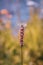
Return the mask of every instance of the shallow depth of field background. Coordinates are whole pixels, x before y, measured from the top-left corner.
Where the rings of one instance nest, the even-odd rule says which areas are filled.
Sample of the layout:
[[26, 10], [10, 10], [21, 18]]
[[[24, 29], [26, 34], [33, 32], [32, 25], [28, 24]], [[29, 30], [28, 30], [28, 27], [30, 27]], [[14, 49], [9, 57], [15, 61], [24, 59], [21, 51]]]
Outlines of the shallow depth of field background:
[[43, 0], [0, 0], [0, 65], [21, 65], [21, 53], [20, 38], [20, 27], [22, 23], [24, 27], [24, 39], [23, 54], [23, 65], [33, 65], [31, 64], [36, 65], [43, 65]]

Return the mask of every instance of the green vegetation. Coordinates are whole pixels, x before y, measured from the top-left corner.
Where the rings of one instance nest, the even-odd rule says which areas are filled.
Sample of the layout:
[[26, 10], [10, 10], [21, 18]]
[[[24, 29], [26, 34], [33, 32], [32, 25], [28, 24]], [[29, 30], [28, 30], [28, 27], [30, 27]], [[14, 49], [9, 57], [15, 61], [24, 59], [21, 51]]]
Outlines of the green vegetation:
[[[32, 20], [33, 21], [29, 21], [25, 30], [24, 37], [24, 41], [23, 54], [24, 62], [23, 60], [23, 65], [29, 65], [30, 60], [31, 61], [34, 62], [34, 65], [36, 64], [37, 65], [38, 62], [38, 64], [41, 63], [43, 65], [43, 21], [39, 20], [35, 14]], [[5, 29], [1, 30], [0, 31], [0, 65], [21, 65], [21, 51], [19, 50], [21, 50], [19, 42], [19, 39], [12, 36], [11, 34], [11, 30], [6, 29], [4, 25], [3, 26], [1, 20], [0, 23], [1, 21], [0, 25]]]

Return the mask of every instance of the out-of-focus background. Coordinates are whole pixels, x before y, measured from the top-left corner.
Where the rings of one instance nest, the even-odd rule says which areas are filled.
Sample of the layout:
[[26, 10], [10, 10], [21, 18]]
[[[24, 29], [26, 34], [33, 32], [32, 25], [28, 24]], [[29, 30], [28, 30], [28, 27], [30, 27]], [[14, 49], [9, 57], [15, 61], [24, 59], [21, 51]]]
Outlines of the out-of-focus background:
[[0, 0], [0, 65], [21, 65], [21, 53], [20, 38], [20, 31], [21, 27], [20, 29], [21, 23], [24, 27], [24, 42], [23, 46], [24, 44], [23, 49], [23, 65], [43, 65], [43, 0]]

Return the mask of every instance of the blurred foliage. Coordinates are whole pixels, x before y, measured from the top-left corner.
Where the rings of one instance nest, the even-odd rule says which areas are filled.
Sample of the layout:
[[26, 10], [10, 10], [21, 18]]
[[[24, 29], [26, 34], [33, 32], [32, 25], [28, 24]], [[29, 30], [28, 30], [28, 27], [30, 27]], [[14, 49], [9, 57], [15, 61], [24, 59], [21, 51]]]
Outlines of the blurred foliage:
[[[32, 20], [29, 21], [25, 30], [24, 41], [24, 42], [27, 46], [28, 47], [29, 55], [31, 58], [35, 58], [36, 59], [41, 56], [43, 57], [43, 55], [41, 55], [43, 52], [43, 20], [38, 19], [37, 15], [34, 15], [32, 19]], [[28, 58], [28, 57], [27, 56], [27, 58]]]
[[[0, 24], [1, 28], [0, 31], [0, 65], [12, 65], [13, 64], [14, 65], [16, 62], [16, 58], [19, 62], [18, 58], [19, 60], [19, 57], [18, 57], [20, 54], [18, 50], [20, 50], [16, 47], [18, 46], [17, 39], [14, 38], [14, 36], [12, 36], [11, 32], [12, 31], [4, 27], [6, 26], [1, 24], [3, 24], [3, 21], [0, 20]], [[16, 55], [18, 55], [17, 58], [16, 57]], [[3, 27], [3, 31], [2, 29]]]
[[[29, 65], [30, 62], [34, 62], [34, 65], [35, 65], [36, 62], [36, 65], [37, 65], [38, 62], [38, 64], [42, 63], [42, 64], [43, 65], [43, 64], [42, 60], [43, 62], [43, 20], [39, 20], [37, 16], [38, 15], [34, 15], [32, 19], [33, 20], [28, 21], [27, 26], [25, 29], [24, 37], [24, 41], [23, 54], [23, 65]], [[0, 21], [0, 26], [2, 26], [3, 27], [3, 31], [1, 28], [0, 33], [0, 65], [21, 65], [21, 50], [19, 42], [19, 38], [15, 38], [11, 33], [11, 30], [10, 30], [6, 28], [5, 27], [6, 26], [2, 25], [4, 23]]]

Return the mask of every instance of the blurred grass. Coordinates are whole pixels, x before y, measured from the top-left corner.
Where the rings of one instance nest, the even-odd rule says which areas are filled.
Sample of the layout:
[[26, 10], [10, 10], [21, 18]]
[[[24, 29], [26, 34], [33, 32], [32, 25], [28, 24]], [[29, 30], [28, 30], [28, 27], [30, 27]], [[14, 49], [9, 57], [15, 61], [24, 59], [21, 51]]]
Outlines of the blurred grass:
[[[24, 32], [24, 47], [23, 47], [23, 65], [29, 65], [30, 61], [34, 62], [33, 61], [37, 61], [37, 63], [39, 62], [39, 63], [43, 63], [43, 62], [41, 62], [41, 61], [43, 61], [43, 21], [40, 20], [38, 19], [37, 15], [35, 15], [33, 16], [32, 20], [29, 21], [28, 20], [27, 27], [25, 28], [25, 32]], [[0, 30], [0, 65], [21, 65], [21, 48], [20, 48], [19, 38], [16, 38], [11, 35], [11, 30], [9, 30], [4, 27], [4, 30]], [[41, 59], [37, 59], [42, 56], [42, 58]], [[18, 36], [19, 36], [19, 33]], [[2, 23], [2, 22], [1, 22]], [[1, 24], [0, 24], [1, 25]], [[39, 61], [40, 61], [40, 62]], [[36, 62], [35, 62], [36, 63]], [[35, 65], [35, 64], [34, 64]]]

